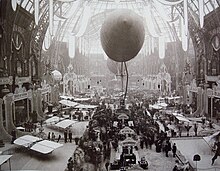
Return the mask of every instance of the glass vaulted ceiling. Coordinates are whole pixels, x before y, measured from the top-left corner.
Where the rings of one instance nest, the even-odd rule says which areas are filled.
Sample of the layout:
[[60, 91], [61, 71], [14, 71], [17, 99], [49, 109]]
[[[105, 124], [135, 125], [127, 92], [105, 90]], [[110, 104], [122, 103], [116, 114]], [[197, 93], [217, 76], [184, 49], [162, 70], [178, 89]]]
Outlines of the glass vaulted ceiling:
[[[53, 31], [52, 35], [48, 30], [45, 38], [44, 45], [43, 49], [46, 50], [50, 46], [50, 42], [54, 39], [61, 41], [68, 42], [69, 34], [77, 34], [82, 27], [82, 25], [87, 27], [84, 32], [80, 39], [82, 40], [90, 46], [89, 49], [97, 49], [97, 47], [101, 47], [99, 39], [99, 32], [102, 24], [106, 16], [111, 11], [115, 9], [130, 9], [134, 11], [141, 16], [145, 22], [146, 29], [146, 41], [150, 37], [154, 37], [150, 31], [149, 25], [153, 24], [155, 30], [157, 34], [165, 36], [167, 42], [174, 41], [180, 36], [180, 28], [179, 15], [182, 11], [175, 6], [165, 5], [159, 2], [165, 1], [172, 2], [180, 1], [178, 0], [53, 0], [54, 8]], [[204, 11], [205, 15], [206, 15], [216, 9], [220, 4], [220, 0], [204, 0]], [[33, 0], [20, 0], [20, 6], [25, 9], [30, 13], [34, 13], [34, 7]], [[198, 0], [188, 0], [188, 7], [197, 14], [199, 13], [199, 7]], [[39, 9], [40, 15], [48, 8], [49, 0], [40, 0]], [[83, 18], [84, 10], [88, 6], [91, 12], [89, 17], [88, 24], [82, 23], [85, 22]], [[146, 13], [146, 9], [150, 9], [152, 20], [152, 24], [147, 21], [149, 13], [150, 12]]]

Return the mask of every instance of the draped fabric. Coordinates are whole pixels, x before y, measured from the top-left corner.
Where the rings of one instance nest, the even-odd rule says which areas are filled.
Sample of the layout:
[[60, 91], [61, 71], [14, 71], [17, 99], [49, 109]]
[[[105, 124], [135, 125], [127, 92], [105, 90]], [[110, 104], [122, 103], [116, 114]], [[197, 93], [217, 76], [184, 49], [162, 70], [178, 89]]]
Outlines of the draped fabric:
[[79, 37], [83, 36], [85, 32], [91, 17], [91, 10], [89, 6], [85, 6], [84, 9], [82, 19], [81, 21], [79, 30], [77, 34], [75, 35], [78, 37]]
[[149, 37], [148, 40], [148, 50], [150, 56], [151, 53], [151, 37]]
[[[69, 0], [73, 3], [70, 4], [72, 5], [70, 9], [71, 10], [67, 10], [69, 11], [64, 15], [62, 17], [66, 19], [70, 18], [72, 16], [76, 13], [79, 8], [81, 3], [82, 3], [82, 0], [74, 1], [76, 0]], [[58, 0], [60, 1], [62, 0], [60, 0]], [[63, 0], [64, 1], [66, 0]], [[72, 2], [73, 1], [75, 2]]]
[[154, 8], [155, 6], [156, 10], [161, 18], [167, 22], [174, 22], [178, 19], [178, 15], [173, 19], [170, 17], [169, 16], [166, 12], [166, 9], [164, 7], [164, 5], [163, 5], [157, 1], [154, 1], [154, 5], [155, 3]]
[[148, 41], [146, 39], [144, 42], [146, 54], [147, 56], [149, 52], [148, 45]]
[[79, 37], [78, 40], [78, 45], [79, 53], [83, 52], [82, 51], [81, 41], [81, 37]]
[[35, 24], [38, 25], [39, 19], [39, 0], [34, 0], [34, 12], [35, 20]]
[[160, 59], [164, 59], [165, 55], [165, 38], [163, 35], [159, 37], [159, 57]]
[[151, 40], [151, 52], [154, 53], [154, 47], [155, 49], [154, 42], [154, 37], [152, 37]]
[[68, 47], [69, 56], [70, 58], [74, 58], [75, 56], [75, 36], [71, 34], [69, 36], [69, 49]]
[[43, 46], [42, 47], [44, 51], [47, 51], [49, 48], [51, 44], [51, 38], [52, 40], [50, 33], [49, 35], [49, 30], [47, 30], [43, 43]]
[[49, 26], [50, 34], [53, 35], [53, 0], [49, 0]]
[[83, 56], [85, 54], [84, 51], [85, 53], [85, 49], [84, 42], [85, 42], [84, 39], [83, 37], [81, 42], [82, 52]]
[[204, 0], [199, 0], [199, 18], [200, 24], [200, 28], [202, 28], [204, 24]]
[[185, 33], [186, 37], [188, 34], [188, 0], [184, 0], [184, 21]]
[[183, 0], [178, 0], [174, 2], [173, 2], [166, 0], [156, 0], [159, 2], [165, 5], [170, 5], [170, 6], [179, 4], [183, 2]]
[[181, 17], [181, 31], [182, 45], [182, 49], [185, 51], [187, 51], [188, 47], [188, 33], [186, 36], [185, 32], [185, 28], [183, 19]]
[[17, 5], [17, 0], [11, 0], [11, 5], [13, 10], [16, 11]]
[[155, 37], [159, 37], [158, 32], [157, 34], [156, 30], [153, 20], [153, 15], [152, 15], [150, 6], [148, 5], [145, 9], [144, 7], [144, 12], [143, 10], [144, 15], [146, 18], [146, 24], [149, 32], [151, 36]]

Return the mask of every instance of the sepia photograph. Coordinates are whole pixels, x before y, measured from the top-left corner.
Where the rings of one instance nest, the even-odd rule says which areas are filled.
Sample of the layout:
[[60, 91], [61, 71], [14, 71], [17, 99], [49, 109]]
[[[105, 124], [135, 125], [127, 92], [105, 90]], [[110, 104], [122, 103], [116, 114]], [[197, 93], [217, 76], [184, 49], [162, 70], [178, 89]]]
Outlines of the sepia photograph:
[[154, 171], [220, 171], [220, 0], [0, 0], [0, 171]]

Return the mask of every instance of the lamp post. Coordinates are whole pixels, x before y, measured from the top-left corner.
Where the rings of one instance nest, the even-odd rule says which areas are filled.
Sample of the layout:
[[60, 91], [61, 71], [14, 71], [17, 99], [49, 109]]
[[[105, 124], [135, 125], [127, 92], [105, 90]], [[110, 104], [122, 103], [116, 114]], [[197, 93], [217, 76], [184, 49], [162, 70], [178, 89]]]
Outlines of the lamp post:
[[207, 91], [207, 96], [211, 98], [211, 110], [210, 119], [212, 122], [213, 112], [213, 90], [210, 88], [208, 88]]
[[199, 160], [200, 162], [201, 158], [199, 154], [195, 154], [193, 157], [193, 161], [195, 161], [196, 163], [196, 171], [197, 171], [197, 163]]

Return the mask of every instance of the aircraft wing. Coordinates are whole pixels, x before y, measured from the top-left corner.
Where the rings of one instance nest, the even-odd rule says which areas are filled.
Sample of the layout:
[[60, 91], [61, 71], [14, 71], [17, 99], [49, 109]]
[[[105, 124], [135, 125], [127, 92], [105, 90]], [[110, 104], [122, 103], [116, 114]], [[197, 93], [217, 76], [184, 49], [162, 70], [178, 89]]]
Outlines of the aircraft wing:
[[44, 154], [48, 154], [55, 150], [56, 149], [63, 146], [63, 144], [58, 143], [51, 141], [47, 140], [43, 140], [43, 141], [38, 142], [33, 145], [30, 149], [38, 152]]
[[41, 138], [29, 135], [24, 135], [24, 136], [17, 138], [14, 142], [14, 144], [26, 147], [28, 147], [32, 144], [38, 141], [43, 140]]

